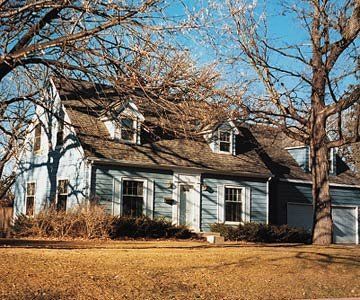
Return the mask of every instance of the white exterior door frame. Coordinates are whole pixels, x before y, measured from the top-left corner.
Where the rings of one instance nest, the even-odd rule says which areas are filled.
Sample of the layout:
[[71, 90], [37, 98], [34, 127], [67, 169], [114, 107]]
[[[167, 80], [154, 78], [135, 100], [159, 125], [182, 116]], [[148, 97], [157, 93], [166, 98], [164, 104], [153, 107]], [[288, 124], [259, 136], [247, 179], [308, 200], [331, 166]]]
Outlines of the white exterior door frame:
[[180, 224], [180, 191], [181, 185], [188, 185], [193, 186], [193, 190], [191, 194], [193, 206], [192, 204], [194, 218], [192, 224], [189, 224], [191, 229], [196, 231], [200, 231], [200, 218], [201, 196], [201, 174], [197, 174], [181, 172], [174, 172], [173, 181], [174, 186], [173, 195], [173, 199], [175, 200], [174, 204], [172, 208], [172, 222], [177, 225]]

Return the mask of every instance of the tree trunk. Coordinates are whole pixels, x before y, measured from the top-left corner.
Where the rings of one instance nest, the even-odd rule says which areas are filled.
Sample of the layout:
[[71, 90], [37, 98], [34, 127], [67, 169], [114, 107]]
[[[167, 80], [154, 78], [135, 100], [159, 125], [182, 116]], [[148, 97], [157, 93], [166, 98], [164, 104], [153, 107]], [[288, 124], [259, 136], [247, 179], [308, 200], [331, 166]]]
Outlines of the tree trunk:
[[315, 122], [311, 144], [311, 160], [312, 164], [311, 168], [312, 174], [312, 191], [314, 211], [313, 222], [312, 240], [313, 244], [324, 245], [328, 245], [332, 243], [332, 235], [333, 227], [331, 211], [331, 201], [329, 185], [329, 172], [328, 149], [326, 143], [326, 138], [325, 121], [321, 117], [317, 117]]

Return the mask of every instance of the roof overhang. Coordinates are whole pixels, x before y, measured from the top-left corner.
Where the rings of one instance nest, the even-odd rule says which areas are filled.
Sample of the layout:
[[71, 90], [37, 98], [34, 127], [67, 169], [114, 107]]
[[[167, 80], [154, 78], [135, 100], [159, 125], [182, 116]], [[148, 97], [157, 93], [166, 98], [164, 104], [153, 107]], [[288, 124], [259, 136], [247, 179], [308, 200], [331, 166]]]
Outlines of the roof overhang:
[[[312, 185], [312, 182], [307, 180], [291, 179], [280, 178], [279, 181], [283, 182], [296, 183], [303, 184], [307, 184]], [[360, 189], [360, 185], [351, 185], [347, 184], [331, 183], [330, 181], [329, 185], [333, 187], [342, 187], [353, 188]]]
[[134, 162], [121, 160], [101, 158], [92, 157], [88, 157], [88, 161], [94, 164], [111, 165], [118, 166], [139, 167], [155, 169], [163, 170], [176, 171], [182, 170], [187, 171], [192, 171], [198, 173], [202, 173], [218, 175], [239, 176], [243, 177], [252, 178], [262, 179], [266, 181], [271, 177], [275, 177], [271, 174], [256, 174], [249, 172], [231, 172], [223, 170], [204, 168], [190, 167], [174, 165], [169, 165], [157, 164]]

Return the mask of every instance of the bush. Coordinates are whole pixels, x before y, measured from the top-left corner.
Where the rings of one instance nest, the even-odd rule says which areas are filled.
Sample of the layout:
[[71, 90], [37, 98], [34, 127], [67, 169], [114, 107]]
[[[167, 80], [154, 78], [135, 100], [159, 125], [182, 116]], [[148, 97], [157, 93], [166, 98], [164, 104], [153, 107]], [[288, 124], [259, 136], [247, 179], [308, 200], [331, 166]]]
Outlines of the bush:
[[23, 215], [19, 215], [16, 219], [12, 228], [13, 234], [18, 237], [42, 237], [63, 238], [67, 237], [74, 238], [83, 238], [87, 239], [108, 237], [110, 233], [112, 221], [112, 217], [105, 213], [105, 212], [100, 206], [89, 206], [83, 205], [67, 212], [57, 210], [53, 208], [44, 209], [34, 217], [30, 217]]
[[184, 226], [174, 226], [171, 222], [167, 220], [162, 218], [156, 219], [152, 219], [146, 216], [135, 218], [122, 216], [120, 217], [115, 217], [115, 218], [112, 224], [111, 237], [115, 239], [124, 237], [137, 238], [174, 238], [185, 239], [190, 238], [194, 236], [192, 232], [188, 228]]
[[115, 239], [127, 237], [130, 238], [170, 238], [187, 239], [195, 236], [186, 226], [176, 226], [171, 224], [171, 222], [165, 219], [151, 219], [145, 216], [136, 218], [131, 217], [119, 216], [115, 217], [107, 214], [101, 206], [97, 205], [88, 206], [84, 205], [76, 208], [67, 212], [59, 211], [52, 208], [45, 209], [34, 217], [30, 217], [23, 215], [19, 215], [16, 219], [12, 228], [13, 235], [17, 237], [39, 237], [62, 238], [81, 238], [85, 239], [102, 238], [110, 238]]
[[310, 240], [310, 233], [304, 229], [291, 227], [287, 225], [280, 225], [282, 226], [264, 224], [254, 223], [249, 223], [241, 224], [235, 227], [233, 226], [226, 225], [222, 223], [216, 223], [211, 226], [211, 231], [215, 232], [219, 232], [226, 240], [235, 241], [260, 242], [269, 243], [308, 243]]

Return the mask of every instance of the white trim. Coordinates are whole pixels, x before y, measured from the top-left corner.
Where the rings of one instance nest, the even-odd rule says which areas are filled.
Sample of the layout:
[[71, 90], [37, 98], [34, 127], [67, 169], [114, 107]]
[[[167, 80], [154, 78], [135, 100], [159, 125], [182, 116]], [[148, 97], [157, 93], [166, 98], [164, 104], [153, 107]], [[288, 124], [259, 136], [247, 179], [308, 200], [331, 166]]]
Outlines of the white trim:
[[266, 188], [266, 203], [267, 201], [266, 208], [267, 206], [266, 215], [266, 224], [269, 224], [270, 205], [270, 182], [272, 179], [272, 177], [269, 177], [268, 181], [267, 179]]
[[201, 222], [200, 218], [201, 214], [200, 212], [201, 206], [201, 176], [199, 172], [199, 174], [189, 173], [184, 172], [178, 173], [174, 172], [173, 179], [173, 184], [175, 187], [173, 191], [173, 195], [174, 203], [172, 207], [172, 222], [175, 224], [180, 224], [180, 189], [181, 185], [188, 184], [194, 186], [193, 202], [194, 224], [191, 225], [192, 229], [196, 231], [200, 231]]
[[34, 217], [36, 208], [37, 188], [37, 181], [31, 180], [33, 181], [26, 181], [25, 194], [25, 201], [24, 205], [25, 211], [24, 209], [24, 214], [27, 215], [26, 213], [27, 207], [27, 199], [28, 193], [27, 195], [28, 188], [27, 190], [27, 185], [33, 183], [35, 184], [34, 198], [33, 209], [33, 213], [32, 217], [33, 215]]
[[[68, 177], [64, 178], [66, 177], [56, 177], [56, 189], [55, 202], [56, 208], [57, 210], [58, 200], [58, 185], [59, 181], [67, 180], [68, 185], [67, 186], [67, 202], [66, 204], [68, 204], [68, 200], [69, 190], [70, 181]], [[67, 206], [69, 205], [66, 205], [66, 211], [67, 211], [69, 207]]]
[[125, 177], [121, 177], [120, 186], [121, 184], [120, 191], [120, 215], [122, 215], [123, 205], [123, 191], [122, 189], [124, 180], [131, 181], [143, 182], [143, 215], [146, 215], [147, 202], [148, 190], [148, 179], [144, 178], [145, 177], [141, 177], [123, 176]]
[[224, 223], [225, 221], [225, 207], [224, 194], [225, 186], [223, 185], [218, 185], [217, 188], [217, 222], [220, 223]]
[[[224, 130], [220, 128], [217, 129], [218, 139], [218, 153], [221, 154], [233, 154], [233, 131], [232, 127], [230, 130]], [[229, 151], [220, 151], [221, 147], [220, 132], [226, 132], [230, 133], [229, 142]], [[225, 143], [227, 143], [226, 141]]]
[[309, 146], [305, 145], [301, 145], [303, 146], [298, 146], [286, 147], [283, 149], [288, 150], [297, 149], [306, 148]]
[[356, 244], [359, 244], [359, 231], [360, 221], [359, 216], [360, 218], [359, 213], [360, 207], [359, 205], [356, 209], [356, 221], [357, 219], [356, 226]]
[[[223, 219], [225, 224], [234, 225], [242, 223], [247, 222], [247, 201], [249, 201], [246, 196], [247, 192], [247, 188], [245, 186], [235, 185], [229, 185], [225, 184], [223, 187], [224, 191], [223, 192], [223, 198], [224, 196], [223, 203]], [[231, 221], [226, 221], [226, 216], [225, 209], [226, 205], [225, 194], [225, 190], [226, 188], [239, 189], [241, 190], [241, 203], [242, 201], [241, 210], [241, 221], [237, 222]], [[250, 196], [249, 198], [252, 196], [248, 195]]]
[[93, 162], [89, 161], [84, 162], [87, 163], [88, 173], [87, 171], [88, 175], [88, 189], [87, 193], [88, 197], [87, 195], [89, 201], [92, 199], [90, 199], [92, 195], [91, 196], [91, 191], [92, 175], [92, 163]]
[[[154, 210], [154, 181], [149, 179], [145, 177], [133, 176], [135, 177], [129, 176], [122, 176], [113, 178], [112, 199], [112, 213], [115, 215], [123, 215], [123, 193], [122, 188], [124, 180], [143, 182], [143, 209], [142, 214], [151, 218], [153, 218]], [[119, 203], [115, 202], [118, 198]], [[117, 190], [116, 185], [119, 185]]]
[[[297, 183], [306, 184], [310, 184], [311, 186], [312, 182], [311, 181], [303, 180], [294, 179], [290, 179], [280, 178], [279, 181], [284, 182]], [[330, 186], [340, 187], [344, 187], [355, 188], [360, 189], [360, 185], [351, 185], [345, 184], [329, 183]]]

